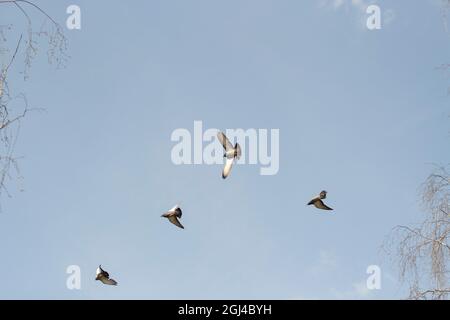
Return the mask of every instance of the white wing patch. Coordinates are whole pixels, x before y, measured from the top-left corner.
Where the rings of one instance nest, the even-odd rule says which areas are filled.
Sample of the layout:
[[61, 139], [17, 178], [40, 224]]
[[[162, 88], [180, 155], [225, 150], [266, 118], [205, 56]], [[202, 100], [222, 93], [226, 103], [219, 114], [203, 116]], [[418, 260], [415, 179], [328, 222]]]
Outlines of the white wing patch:
[[224, 179], [227, 178], [231, 171], [232, 166], [234, 161], [234, 159], [231, 159], [227, 158], [226, 161], [223, 171], [222, 176]]

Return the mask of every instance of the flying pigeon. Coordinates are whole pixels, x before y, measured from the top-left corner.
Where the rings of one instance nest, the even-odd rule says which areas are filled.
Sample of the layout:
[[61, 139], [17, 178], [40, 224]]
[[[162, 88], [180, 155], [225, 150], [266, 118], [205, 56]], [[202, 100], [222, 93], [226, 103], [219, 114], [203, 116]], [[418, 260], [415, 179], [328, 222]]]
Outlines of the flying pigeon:
[[168, 218], [169, 221], [180, 228], [184, 229], [184, 226], [179, 222], [178, 218], [181, 218], [182, 214], [182, 212], [181, 208], [177, 205], [171, 209], [167, 212], [162, 215], [161, 217]]
[[218, 138], [225, 150], [224, 158], [226, 158], [226, 162], [222, 173], [222, 177], [223, 179], [227, 178], [230, 173], [233, 163], [235, 158], [238, 159], [241, 157], [241, 148], [239, 144], [237, 143], [233, 146], [223, 132], [219, 132], [217, 135]]
[[109, 285], [117, 285], [117, 282], [114, 280], [109, 278], [109, 273], [102, 269], [100, 264], [96, 272], [96, 276], [95, 280], [99, 280], [100, 281], [104, 284]]
[[325, 199], [327, 194], [327, 191], [322, 191], [319, 196], [311, 200], [307, 205], [314, 205], [316, 208], [326, 210], [334, 210], [323, 203], [322, 199]]

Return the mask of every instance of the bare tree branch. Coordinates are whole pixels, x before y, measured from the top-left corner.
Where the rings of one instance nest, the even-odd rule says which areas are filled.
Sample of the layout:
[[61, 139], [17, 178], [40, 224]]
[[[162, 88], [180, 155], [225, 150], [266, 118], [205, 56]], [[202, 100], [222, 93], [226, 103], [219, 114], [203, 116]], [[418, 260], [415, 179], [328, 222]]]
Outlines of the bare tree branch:
[[[6, 65], [1, 66], [0, 73], [0, 204], [2, 194], [11, 195], [7, 186], [8, 181], [21, 180], [18, 159], [14, 154], [15, 147], [19, 133], [21, 120], [25, 118], [29, 111], [37, 109], [30, 108], [25, 93], [12, 93], [17, 85], [10, 86], [9, 82], [12, 68], [21, 67], [24, 81], [28, 79], [33, 60], [38, 56], [38, 52], [41, 47], [47, 47], [47, 59], [50, 64], [56, 63], [57, 67], [63, 66], [68, 58], [66, 54], [67, 46], [67, 40], [63, 32], [63, 28], [44, 10], [32, 1], [24, 0], [0, 0], [0, 5], [14, 7], [26, 20], [24, 33], [19, 31], [17, 45], [13, 49], [8, 46], [7, 39], [13, 31], [13, 24], [0, 26], [0, 56], [8, 56]], [[38, 31], [34, 31], [36, 22], [42, 25]], [[19, 55], [23, 57], [22, 61], [18, 60]], [[46, 24], [47, 20], [51, 24]]]
[[394, 227], [384, 246], [395, 250], [387, 251], [397, 266], [401, 281], [409, 285], [409, 299], [447, 299], [450, 293], [450, 285], [448, 281], [450, 258], [450, 219], [449, 214], [450, 202], [450, 176], [445, 167], [440, 167], [426, 179], [421, 191], [422, 205], [426, 214], [423, 221], [414, 227], [401, 225]]

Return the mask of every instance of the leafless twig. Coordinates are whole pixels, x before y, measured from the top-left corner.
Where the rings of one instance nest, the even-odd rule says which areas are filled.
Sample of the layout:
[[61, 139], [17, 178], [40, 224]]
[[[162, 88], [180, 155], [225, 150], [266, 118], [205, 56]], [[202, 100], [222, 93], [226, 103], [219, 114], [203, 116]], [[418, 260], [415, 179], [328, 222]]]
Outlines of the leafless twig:
[[[46, 43], [47, 47], [47, 59], [50, 64], [56, 63], [57, 68], [64, 66], [68, 58], [66, 54], [67, 46], [67, 40], [63, 32], [63, 28], [44, 10], [32, 1], [24, 0], [0, 0], [0, 6], [10, 6], [17, 9], [17, 12], [25, 18], [25, 31], [19, 33], [17, 43], [14, 48], [9, 48], [7, 41], [9, 34], [13, 29], [13, 24], [0, 25], [0, 55], [9, 57], [6, 64], [1, 66], [0, 73], [0, 201], [2, 194], [11, 195], [7, 187], [8, 180], [22, 179], [18, 164], [18, 157], [14, 155], [15, 147], [20, 129], [21, 120], [25, 118], [28, 112], [36, 108], [30, 108], [24, 93], [14, 94], [9, 83], [11, 70], [21, 68], [24, 80], [28, 80], [33, 60], [37, 57], [39, 49]], [[36, 31], [35, 25], [36, 21], [42, 21], [40, 29]], [[23, 57], [23, 64], [18, 60], [19, 56]]]
[[421, 223], [413, 227], [401, 225], [394, 227], [384, 246], [392, 249], [387, 251], [398, 267], [401, 281], [409, 285], [409, 299], [447, 299], [450, 293], [450, 285], [448, 281], [450, 256], [450, 176], [445, 167], [441, 167], [428, 177], [422, 187], [421, 195], [423, 208], [427, 214]]

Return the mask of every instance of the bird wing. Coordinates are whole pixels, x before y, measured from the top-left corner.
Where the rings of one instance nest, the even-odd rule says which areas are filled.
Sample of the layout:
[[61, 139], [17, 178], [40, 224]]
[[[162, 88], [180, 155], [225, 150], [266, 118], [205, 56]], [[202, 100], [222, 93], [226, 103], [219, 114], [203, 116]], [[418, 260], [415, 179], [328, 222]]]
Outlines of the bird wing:
[[178, 208], [179, 208], [179, 207], [178, 203], [177, 205], [170, 209], [169, 212], [173, 212], [174, 211]]
[[169, 217], [168, 216], [169, 221], [180, 228], [184, 229], [184, 226], [179, 222], [178, 218], [174, 215], [173, 215]]
[[334, 210], [323, 203], [325, 202], [321, 201], [323, 200], [318, 199], [314, 202], [314, 206], [319, 209], [328, 210]]
[[236, 156], [238, 160], [241, 156], [241, 148], [239, 144], [237, 142], [236, 145]]
[[115, 280], [104, 277], [103, 277], [99, 280], [103, 283], [107, 285], [117, 285], [117, 282]]
[[309, 201], [307, 205], [311, 205], [315, 204], [316, 201], [321, 199], [319, 197], [315, 197], [317, 198], [314, 198], [310, 201]]
[[231, 143], [228, 139], [223, 132], [219, 132], [217, 135], [218, 138], [220, 142], [221, 143], [225, 150], [229, 150], [233, 149], [233, 145]]
[[234, 159], [231, 159], [227, 158], [226, 161], [222, 174], [223, 179], [227, 178], [229, 174], [230, 174]]

